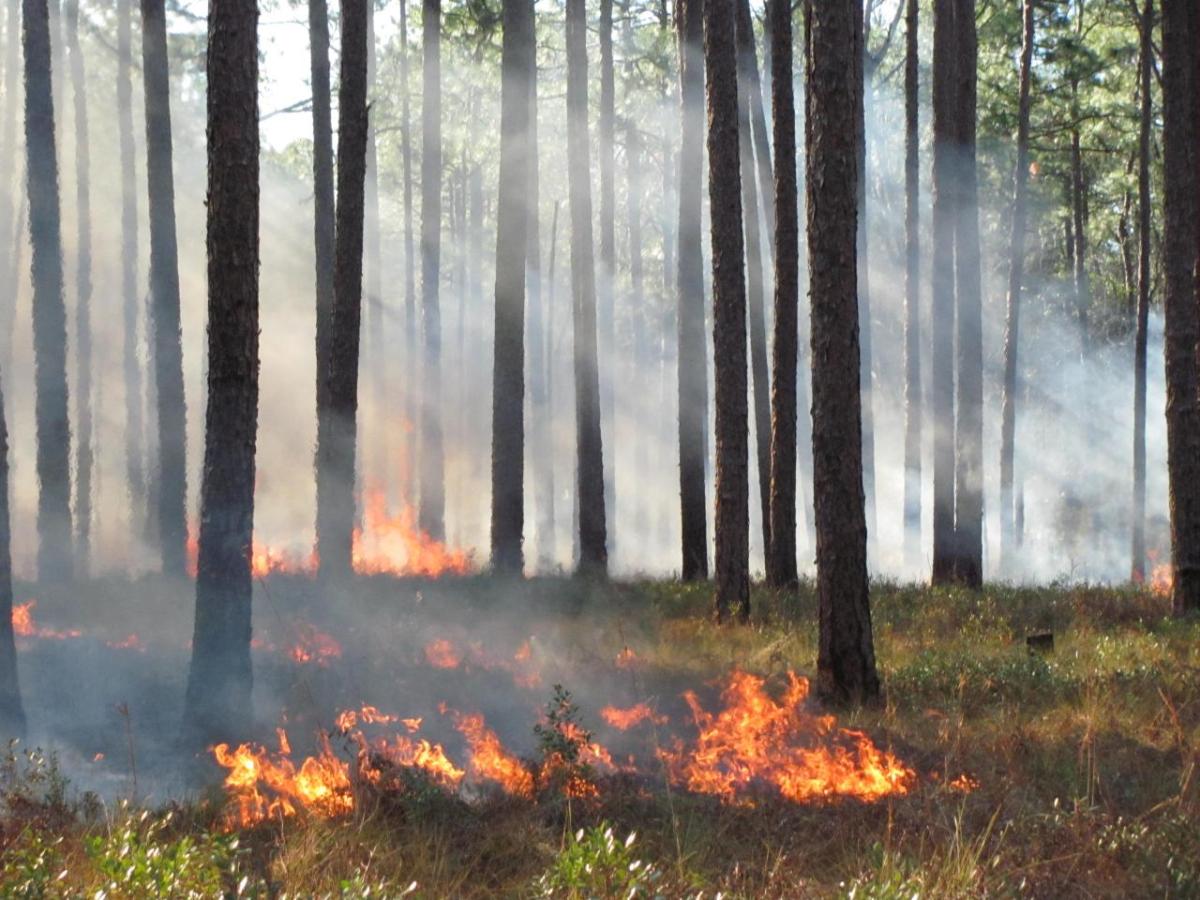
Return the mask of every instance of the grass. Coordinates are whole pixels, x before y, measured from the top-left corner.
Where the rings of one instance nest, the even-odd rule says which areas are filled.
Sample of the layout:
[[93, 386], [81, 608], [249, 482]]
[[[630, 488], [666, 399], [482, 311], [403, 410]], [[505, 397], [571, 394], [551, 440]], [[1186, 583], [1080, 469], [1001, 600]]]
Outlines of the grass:
[[[845, 713], [840, 720], [889, 746], [921, 775], [911, 794], [871, 804], [849, 801], [800, 806], [766, 795], [743, 807], [614, 775], [595, 799], [530, 801], [490, 794], [467, 801], [433, 789], [364, 796], [352, 816], [334, 821], [296, 816], [232, 834], [223, 829], [219, 791], [145, 811], [64, 785], [51, 757], [15, 751], [0, 772], [0, 897], [537, 897], [998, 897], [1200, 897], [1200, 620], [1172, 620], [1164, 601], [1139, 591], [1088, 587], [1013, 588], [993, 585], [978, 593], [881, 584], [872, 591], [876, 647], [887, 699], [879, 708]], [[534, 621], [563, 651], [557, 678], [579, 698], [597, 670], [625, 645], [636, 649], [645, 682], [663, 691], [710, 681], [736, 665], [766, 675], [812, 671], [816, 644], [816, 605], [810, 586], [784, 593], [756, 589], [751, 626], [721, 630], [707, 618], [710, 588], [664, 583], [589, 585], [554, 579], [503, 585], [482, 578], [411, 586], [376, 580], [359, 585], [354, 600], [367, 661], [357, 665], [357, 679], [386, 685], [393, 632], [360, 624], [394, 620], [397, 631], [482, 617], [528, 634]], [[306, 606], [305, 585], [271, 584], [272, 604]], [[1024, 638], [1046, 630], [1054, 633], [1053, 651], [1032, 654]], [[965, 795], [947, 784], [967, 772], [978, 785]], [[552, 696], [548, 683], [537, 690], [540, 707]]]

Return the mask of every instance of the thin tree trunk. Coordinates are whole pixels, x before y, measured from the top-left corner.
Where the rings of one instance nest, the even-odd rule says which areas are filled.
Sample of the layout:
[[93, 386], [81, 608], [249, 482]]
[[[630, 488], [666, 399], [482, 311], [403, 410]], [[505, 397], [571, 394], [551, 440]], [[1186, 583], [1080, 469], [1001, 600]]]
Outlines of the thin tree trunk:
[[504, 0], [501, 99], [501, 148], [497, 202], [494, 365], [493, 372], [491, 549], [493, 568], [500, 572], [520, 575], [523, 567], [524, 491], [524, 365], [524, 313], [528, 243], [526, 207], [531, 169], [528, 144], [532, 94], [529, 79], [533, 70], [533, 3], [529, 0]]
[[1090, 277], [1087, 267], [1087, 186], [1082, 157], [1080, 132], [1076, 127], [1071, 134], [1071, 157], [1072, 193], [1074, 288], [1079, 329], [1081, 354], [1086, 355], [1090, 348], [1090, 337], [1089, 314], [1091, 299]]
[[[739, 139], [739, 95], [738, 56], [735, 44], [735, 0], [707, 0], [704, 6], [704, 47], [708, 119], [709, 187], [712, 227], [713, 309], [716, 457], [715, 568], [716, 588], [714, 613], [719, 623], [733, 616], [746, 623], [750, 615], [746, 294], [744, 271], [742, 198], [749, 168], [741, 166]], [[741, 172], [742, 190], [730, 174]], [[746, 215], [756, 215], [752, 207]]]
[[746, 0], [736, 0], [738, 6], [736, 31], [737, 49], [739, 156], [741, 167], [741, 196], [744, 224], [746, 256], [746, 294], [749, 316], [750, 357], [753, 380], [753, 402], [762, 536], [764, 549], [770, 546], [770, 451], [771, 413], [764, 300], [764, 278], [751, 116], [751, 82], [757, 80], [753, 33]]
[[[258, 395], [259, 331], [258, 261], [259, 175], [257, 3], [253, 0], [213, 0], [209, 7], [207, 56], [208, 112], [208, 385], [194, 638], [184, 712], [185, 733], [190, 743], [244, 735], [252, 718], [251, 621], [251, 569]], [[343, 11], [343, 28], [353, 6], [348, 2]], [[344, 55], [353, 44], [343, 39]]]
[[798, 205], [792, 62], [791, 0], [769, 0], [767, 11], [771, 37], [772, 91], [772, 114], [776, 159], [775, 192], [775, 272], [772, 412], [770, 475], [770, 522], [766, 564], [768, 582], [775, 587], [793, 586], [798, 580], [796, 560], [796, 479], [799, 251], [798, 244]]
[[568, 163], [571, 227], [571, 271], [573, 304], [577, 466], [577, 487], [579, 556], [578, 567], [581, 575], [607, 575], [607, 525], [599, 379], [597, 359], [596, 282], [593, 253], [587, 95], [586, 12], [584, 0], [567, 0], [566, 17]]
[[957, 142], [956, 126], [957, 105], [955, 0], [935, 0], [933, 7], [934, 16], [932, 94], [933, 136], [932, 181], [933, 185], [931, 286], [932, 302], [931, 409], [933, 430], [933, 544], [932, 581], [935, 585], [952, 582], [955, 570], [954, 477], [955, 466], [954, 369], [955, 284], [954, 279], [955, 229], [958, 201], [955, 189]]
[[419, 524], [422, 529], [437, 540], [444, 538], [444, 468], [441, 407], [441, 327], [439, 305], [439, 289], [442, 181], [440, 28], [441, 0], [423, 0], [423, 93], [422, 124], [423, 138], [421, 184], [422, 188], [422, 211], [421, 234], [423, 341], [420, 440], [420, 499]]
[[[744, 29], [748, 37], [741, 49], [748, 55], [744, 71], [747, 76], [747, 96], [753, 141], [753, 149], [763, 221], [766, 227], [765, 242], [773, 261], [775, 246], [775, 215], [774, 177], [771, 159], [771, 147], [768, 126], [765, 114], [763, 92], [758, 66], [749, 0], [737, 0], [737, 29]], [[764, 66], [767, 65], [767, 48], [764, 44]]]
[[600, 74], [598, 127], [599, 139], [599, 265], [597, 275], [597, 293], [599, 316], [598, 353], [598, 371], [603, 372], [601, 383], [602, 423], [608, 440], [604, 442], [605, 499], [609, 552], [615, 552], [616, 538], [616, 467], [615, 463], [616, 411], [615, 389], [617, 366], [615, 315], [616, 250], [615, 245], [615, 165], [614, 156], [615, 112], [615, 78], [613, 58], [613, 0], [600, 0], [599, 23]]
[[[333, 415], [330, 392], [332, 331], [334, 309], [335, 199], [329, 51], [329, 20], [326, 0], [309, 0], [310, 65], [312, 92], [315, 282], [316, 318], [316, 405], [318, 434], [325, 433], [334, 425], [329, 419]], [[318, 488], [316, 529], [319, 559], [323, 495]], [[331, 474], [321, 472], [321, 455], [317, 452], [314, 456], [318, 486]]]
[[179, 276], [173, 174], [169, 78], [164, 0], [142, 0], [144, 93], [145, 97], [147, 172], [150, 218], [150, 290], [152, 301], [153, 355], [159, 461], [156, 478], [158, 536], [164, 574], [182, 577], [186, 572], [186, 413], [182, 364]]
[[68, 0], [65, 9], [67, 46], [72, 87], [75, 141], [76, 221], [76, 305], [75, 326], [77, 373], [76, 399], [75, 564], [80, 576], [86, 578], [89, 572], [91, 548], [93, 444], [91, 300], [92, 291], [90, 173], [89, 141], [85, 65], [79, 40], [79, 0]]
[[706, 303], [704, 288], [702, 238], [702, 200], [704, 71], [703, 44], [704, 39], [703, 0], [679, 0], [678, 33], [680, 62], [681, 134], [678, 180], [677, 324], [678, 434], [682, 552], [681, 575], [684, 581], [705, 579], [708, 575], [708, 546], [705, 459], [706, 443], [706, 411], [708, 404], [705, 325]]
[[39, 498], [37, 524], [39, 544], [38, 571], [39, 581], [59, 581], [72, 575], [71, 471], [71, 436], [66, 365], [66, 317], [63, 293], [63, 262], [54, 115], [51, 82], [51, 40], [46, 0], [23, 0], [23, 26], [25, 73], [25, 135], [30, 241], [33, 253], [33, 309]]
[[118, 0], [118, 59], [117, 90], [120, 170], [121, 174], [121, 287], [123, 330], [123, 377], [125, 396], [125, 462], [130, 504], [130, 534], [146, 535], [146, 499], [144, 431], [142, 410], [143, 396], [142, 370], [138, 352], [138, 329], [140, 298], [138, 279], [139, 234], [136, 177], [136, 152], [134, 140], [132, 98], [132, 43], [131, 0]]
[[546, 282], [548, 287], [546, 305], [545, 362], [547, 429], [550, 441], [548, 447], [551, 453], [547, 458], [547, 474], [549, 481], [547, 491], [552, 503], [546, 515], [551, 527], [549, 535], [551, 553], [549, 558], [552, 565], [557, 558], [557, 524], [555, 480], [554, 426], [555, 418], [555, 361], [557, 357], [555, 350], [555, 322], [557, 287], [555, 278], [559, 216], [561, 201], [556, 199], [552, 215], [549, 258]]
[[[9, 490], [8, 436], [5, 412], [3, 386], [0, 382], [0, 735], [9, 739], [24, 737], [25, 719], [19, 685], [14, 632], [12, 621], [13, 599]], [[10, 30], [10, 41], [16, 38]]]
[[[364, 356], [367, 390], [363, 392], [377, 410], [382, 410], [388, 396], [387, 373], [387, 319], [384, 308], [381, 228], [376, 130], [377, 56], [375, 29], [375, 0], [367, 0], [367, 58], [368, 128], [367, 132], [364, 225], [364, 303], [366, 319]], [[366, 438], [360, 453], [358, 466], [368, 481], [383, 491], [386, 498], [390, 472], [388, 417], [380, 415], [373, 434], [365, 418], [359, 419]]]
[[[14, 245], [14, 234], [18, 229], [14, 221], [16, 213], [13, 201], [20, 193], [15, 175], [17, 151], [17, 126], [20, 101], [19, 43], [20, 39], [20, 0], [8, 0], [6, 12], [5, 48], [3, 81], [4, 85], [3, 132], [0, 142], [0, 188], [0, 251], [3, 267], [0, 271], [0, 284], [7, 286], [15, 281], [17, 266], [17, 249]], [[5, 290], [0, 300], [0, 365], [8, 372], [11, 366], [12, 334], [16, 303], [15, 291]]]
[[1200, 306], [1198, 302], [1196, 266], [1200, 255], [1200, 174], [1197, 170], [1200, 124], [1196, 96], [1200, 88], [1196, 56], [1200, 38], [1200, 18], [1194, 4], [1176, 1], [1162, 4], [1163, 63], [1164, 183], [1169, 187], [1164, 191], [1165, 347], [1167, 406], [1168, 475], [1170, 498], [1174, 611], [1178, 616], [1200, 608], [1200, 373], [1197, 366], [1197, 342], [1200, 337]]
[[1152, 83], [1154, 0], [1145, 0], [1140, 26], [1140, 110], [1138, 164], [1138, 246], [1135, 351], [1135, 371], [1132, 530], [1131, 578], [1135, 582], [1144, 581], [1146, 556], [1145, 521], [1146, 486], [1146, 415], [1148, 320], [1151, 278], [1151, 174]]
[[363, 307], [365, 210], [369, 136], [368, 101], [368, 9], [373, 0], [346, 0], [342, 14], [342, 47], [340, 73], [334, 273], [334, 303], [332, 308], [327, 393], [329, 408], [318, 437], [318, 554], [323, 576], [342, 580], [352, 574], [352, 541], [355, 518], [355, 478], [357, 450], [361, 323]]
[[1012, 557], [1015, 553], [1015, 513], [1013, 503], [1013, 482], [1016, 423], [1016, 401], [1018, 393], [1018, 357], [1021, 293], [1025, 261], [1026, 203], [1029, 160], [1029, 143], [1031, 92], [1031, 74], [1034, 34], [1034, 13], [1033, 0], [1023, 0], [1023, 38], [1019, 80], [1017, 155], [1014, 176], [1014, 195], [1010, 227], [1010, 254], [1005, 338], [1000, 460], [1000, 548], [1002, 565], [1011, 568]]
[[919, 141], [919, 0], [906, 0], [905, 105], [905, 260], [905, 421], [904, 444], [904, 556], [908, 564], [915, 565], [920, 555], [922, 506], [922, 416], [920, 299], [921, 295], [920, 273], [921, 259], [920, 230]]
[[957, 548], [956, 579], [966, 586], [978, 589], [982, 582], [983, 456], [983, 376], [981, 275], [975, 146], [977, 57], [975, 0], [956, 0], [956, 15], [958, 60], [956, 101], [961, 205], [956, 218], [955, 259], [957, 306], [957, 349], [958, 353], [955, 440], [955, 528]]
[[404, 374], [404, 410], [407, 438], [401, 462], [401, 494], [406, 505], [412, 503], [416, 494], [414, 482], [415, 474], [413, 458], [418, 447], [411, 436], [419, 418], [419, 364], [418, 327], [413, 228], [413, 197], [407, 0], [400, 0], [401, 80], [401, 147], [403, 172], [404, 282], [405, 287], [404, 340], [405, 353]]
[[874, 433], [872, 320], [869, 280], [869, 248], [867, 194], [867, 164], [866, 101], [869, 89], [866, 80], [867, 47], [866, 40], [869, 23], [864, 14], [857, 33], [854, 64], [859, 87], [855, 92], [857, 142], [856, 146], [858, 178], [857, 183], [857, 270], [858, 316], [860, 354], [862, 461], [868, 544], [868, 559], [874, 556], [877, 525], [876, 510]]
[[811, 99], [808, 107], [807, 200], [813, 367], [813, 436], [819, 618], [818, 689], [823, 698], [839, 703], [872, 701], [878, 696], [869, 601], [863, 480], [856, 254], [858, 114], [854, 95], [863, 85], [852, 64], [863, 26], [861, 0], [811, 0], [811, 28], [808, 38], [808, 82]]

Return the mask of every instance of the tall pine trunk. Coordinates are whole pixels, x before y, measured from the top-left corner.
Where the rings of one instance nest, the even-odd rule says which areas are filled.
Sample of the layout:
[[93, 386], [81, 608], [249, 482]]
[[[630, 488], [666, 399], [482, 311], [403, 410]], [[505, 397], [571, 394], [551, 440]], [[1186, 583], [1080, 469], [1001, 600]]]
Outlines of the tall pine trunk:
[[79, 0], [68, 0], [65, 9], [67, 50], [69, 55], [75, 138], [76, 225], [76, 302], [75, 325], [77, 375], [76, 398], [75, 565], [80, 576], [86, 578], [89, 571], [91, 545], [93, 448], [91, 305], [92, 287], [90, 176], [89, 136], [86, 88], [85, 64], [79, 39]]
[[1010, 253], [1005, 337], [1000, 459], [1000, 548], [1002, 565], [1009, 567], [1016, 550], [1013, 486], [1016, 422], [1016, 404], [1019, 388], [1017, 371], [1022, 280], [1024, 276], [1031, 92], [1031, 72], [1034, 36], [1034, 17], [1033, 0], [1023, 0], [1023, 38], [1019, 80], [1017, 151], [1010, 230]]
[[[748, 54], [748, 62], [746, 66], [749, 114], [753, 139], [754, 162], [757, 173], [759, 198], [766, 231], [764, 243], [773, 256], [775, 245], [775, 216], [774, 177], [771, 159], [771, 147], [764, 107], [763, 91], [757, 62], [749, 0], [737, 0], [737, 29], [745, 29], [749, 37], [745, 49]], [[768, 48], [764, 45], [764, 68], [768, 65]], [[763, 31], [770, 32], [767, 25]], [[765, 37], [769, 41], [769, 33]]]
[[363, 305], [365, 190], [369, 130], [367, 98], [368, 6], [373, 0], [346, 0], [342, 9], [342, 47], [339, 86], [339, 119], [334, 271], [334, 303], [332, 312], [328, 385], [329, 411], [318, 439], [319, 470], [323, 475], [318, 484], [318, 551], [323, 576], [345, 580], [352, 572], [352, 541], [355, 517], [355, 475], [360, 359], [360, 337]]
[[580, 574], [604, 576], [607, 572], [607, 525], [603, 450], [597, 353], [596, 282], [593, 252], [589, 138], [588, 134], [587, 31], [585, 0], [567, 0], [566, 15], [568, 166], [571, 231], [570, 247], [573, 315], [577, 461], [577, 489], [579, 554], [578, 567]]
[[420, 424], [420, 497], [419, 526], [437, 540], [444, 538], [444, 469], [441, 403], [441, 327], [439, 303], [442, 174], [440, 24], [442, 0], [423, 0], [423, 81], [421, 185], [422, 190], [421, 227], [423, 357], [421, 369]]
[[767, 11], [771, 37], [772, 105], [776, 170], [774, 187], [775, 201], [775, 273], [772, 412], [770, 475], [770, 523], [766, 562], [768, 583], [778, 588], [798, 582], [796, 559], [796, 500], [799, 247], [798, 242], [798, 205], [792, 62], [793, 50], [791, 0], [769, 0]]
[[504, 0], [501, 99], [501, 139], [496, 228], [497, 233], [495, 294], [491, 480], [492, 484], [491, 529], [492, 566], [498, 572], [520, 574], [523, 568], [524, 492], [524, 415], [525, 383], [524, 313], [528, 243], [526, 207], [530, 176], [529, 129], [532, 95], [529, 82], [533, 70], [533, 5], [531, 0]]
[[746, 258], [746, 298], [748, 304], [751, 370], [753, 378], [753, 405], [762, 535], [764, 550], [770, 545], [770, 421], [771, 413], [764, 300], [765, 292], [758, 195], [751, 117], [752, 96], [751, 83], [757, 81], [754, 39], [747, 0], [734, 0], [737, 4], [736, 19], [739, 157], [741, 168], [741, 190]]
[[1154, 11], [1153, 0], [1145, 0], [1140, 22], [1140, 110], [1138, 164], [1138, 242], [1135, 359], [1134, 423], [1131, 579], [1136, 582], [1144, 581], [1146, 556], [1145, 519], [1146, 489], [1146, 418], [1148, 318], [1151, 283], [1151, 153], [1153, 34]]
[[26, 165], [30, 239], [32, 248], [33, 304], [37, 437], [38, 517], [38, 576], [41, 581], [63, 580], [72, 576], [71, 467], [71, 436], [66, 361], [66, 316], [63, 293], [63, 263], [54, 113], [51, 80], [51, 37], [46, 0], [23, 0]]
[[[377, 58], [375, 22], [375, 0], [367, 0], [367, 70], [368, 128], [367, 134], [364, 215], [363, 305], [365, 310], [364, 353], [366, 390], [362, 393], [378, 411], [384, 409], [388, 395], [387, 364], [390, 354], [388, 343], [388, 319], [385, 315], [377, 142], [377, 115], [375, 107], [377, 88]], [[369, 429], [365, 418], [357, 420], [364, 438], [358, 468], [373, 485], [386, 493], [391, 474], [388, 417], [377, 412], [379, 424]]]
[[1163, 101], [1164, 225], [1163, 248], [1165, 276], [1165, 353], [1167, 390], [1167, 441], [1171, 523], [1174, 612], [1180, 615], [1200, 608], [1200, 372], [1197, 365], [1197, 348], [1200, 337], [1200, 306], [1197, 295], [1197, 267], [1200, 236], [1200, 174], [1197, 170], [1200, 139], [1200, 113], [1196, 104], [1200, 78], [1196, 59], [1200, 42], [1200, 15], [1194, 3], [1175, 1], [1162, 4]]
[[182, 364], [179, 275], [173, 174], [169, 76], [164, 0], [142, 0], [144, 89], [146, 113], [146, 144], [150, 226], [150, 295], [153, 314], [151, 318], [159, 464], [153, 479], [156, 483], [158, 532], [164, 574], [182, 577], [186, 571], [186, 413]]
[[1081, 137], [1078, 127], [1071, 131], [1071, 175], [1072, 181], [1071, 196], [1074, 245], [1072, 251], [1076, 313], [1078, 322], [1081, 354], [1086, 355], [1090, 348], [1090, 336], [1089, 313], [1091, 301], [1090, 275], [1087, 268], [1087, 180], [1082, 156]]
[[847, 60], [854, 60], [862, 26], [862, 0], [811, 0], [811, 26], [808, 38], [808, 64], [807, 183], [813, 402], [814, 499], [816, 519], [817, 588], [819, 608], [818, 691], [829, 701], [859, 703], [875, 699], [880, 691], [874, 656], [868, 588], [865, 505], [863, 481], [856, 255], [858, 199], [858, 109], [854, 94], [863, 88], [861, 79]]
[[702, 238], [703, 98], [704, 87], [703, 30], [703, 0], [680, 0], [678, 20], [681, 138], [678, 172], [678, 252], [676, 256], [677, 324], [678, 438], [681, 522], [681, 577], [686, 581], [704, 579], [708, 574], [708, 552], [705, 454], [707, 439], [705, 422], [708, 402], [705, 323], [706, 303], [704, 288]]
[[0, 283], [3, 293], [0, 297], [0, 367], [9, 372], [11, 366], [12, 334], [16, 305], [16, 291], [8, 288], [11, 283], [15, 286], [18, 263], [18, 249], [14, 242], [19, 223], [14, 221], [16, 213], [13, 201], [20, 193], [16, 176], [17, 164], [17, 125], [20, 106], [19, 61], [20, 43], [20, 0], [8, 0], [6, 7], [3, 82], [4, 89], [3, 128], [0, 138], [0, 236]]
[[866, 79], [868, 49], [866, 43], [869, 22], [865, 17], [868, 7], [864, 6], [856, 37], [854, 64], [858, 86], [854, 94], [856, 120], [857, 188], [857, 259], [858, 318], [860, 351], [862, 462], [868, 534], [868, 557], [874, 556], [877, 525], [876, 512], [873, 385], [874, 381], [871, 304], [869, 282], [869, 245], [867, 205], [867, 163], [866, 102], [869, 90]]
[[4, 402], [3, 385], [0, 381], [0, 736], [10, 739], [24, 737], [25, 719], [19, 686], [14, 631], [12, 621], [13, 598], [9, 493], [8, 437]]
[[921, 539], [922, 441], [921, 330], [920, 321], [921, 267], [919, 162], [919, 0], [906, 0], [905, 101], [905, 355], [904, 505], [903, 509], [904, 557], [907, 564], [915, 565], [920, 555]]
[[599, 263], [597, 275], [597, 296], [599, 319], [598, 344], [598, 371], [602, 372], [601, 393], [603, 431], [608, 435], [603, 447], [605, 483], [605, 506], [608, 532], [609, 552], [614, 551], [616, 542], [616, 467], [615, 463], [617, 358], [615, 318], [616, 278], [615, 215], [615, 77], [613, 57], [613, 0], [600, 0], [599, 19], [600, 80], [599, 91], [598, 141], [599, 167]]
[[407, 0], [400, 0], [401, 80], [401, 148], [403, 179], [404, 301], [404, 386], [402, 394], [404, 401], [403, 409], [406, 438], [400, 463], [401, 494], [404, 504], [411, 504], [416, 496], [414, 455], [418, 446], [412, 436], [419, 417], [418, 307], [416, 293], [416, 267], [413, 232], [412, 148], [411, 128]]
[[741, 172], [744, 186], [746, 170], [740, 165], [738, 56], [735, 44], [735, 0], [706, 0], [704, 7], [704, 36], [709, 162], [708, 183], [712, 224], [713, 308], [716, 456], [715, 564], [716, 589], [713, 608], [718, 622], [733, 616], [746, 623], [750, 615], [746, 291], [744, 274], [742, 190], [731, 174]]
[[140, 292], [138, 278], [139, 232], [132, 94], [132, 43], [131, 0], [118, 0], [117, 65], [117, 104], [121, 190], [121, 310], [123, 329], [122, 371], [124, 388], [125, 434], [124, 447], [128, 497], [130, 504], [129, 526], [131, 535], [146, 535], [146, 496], [142, 369], [138, 351]]
[[259, 326], [258, 268], [259, 175], [257, 3], [253, 0], [212, 0], [208, 13], [207, 86], [208, 191], [207, 196], [208, 303], [208, 388], [194, 635], [184, 714], [185, 736], [190, 743], [243, 735], [252, 718], [251, 619], [251, 567], [258, 398]]

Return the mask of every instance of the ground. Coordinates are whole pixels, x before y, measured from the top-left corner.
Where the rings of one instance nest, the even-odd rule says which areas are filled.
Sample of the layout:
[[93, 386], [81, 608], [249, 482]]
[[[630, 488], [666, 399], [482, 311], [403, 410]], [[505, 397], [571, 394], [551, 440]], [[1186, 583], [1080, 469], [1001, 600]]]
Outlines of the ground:
[[[274, 726], [285, 723], [297, 760], [320, 747], [305, 736], [326, 729], [336, 758], [354, 759], [356, 742], [333, 726], [334, 710], [372, 705], [385, 714], [423, 717], [428, 733], [463, 768], [464, 739], [454, 710], [479, 711], [535, 781], [532, 798], [482, 782], [453, 792], [422, 775], [355, 781], [349, 810], [295, 803], [242, 827], [222, 770], [205, 752], [190, 759], [175, 746], [190, 617], [188, 585], [109, 581], [38, 599], [36, 633], [18, 641], [32, 742], [56, 747], [56, 756], [15, 747], [2, 773], [2, 897], [286, 896], [387, 897], [650, 897], [1069, 897], [1200, 896], [1200, 677], [1200, 619], [1171, 620], [1166, 600], [1148, 591], [1086, 587], [988, 588], [978, 593], [878, 584], [872, 594], [876, 649], [887, 698], [877, 709], [831, 711], [911, 772], [911, 778], [873, 801], [833, 796], [792, 803], [770, 773], [756, 773], [731, 793], [694, 791], [663, 762], [675, 739], [696, 740], [697, 719], [681, 695], [691, 689], [702, 712], [721, 708], [720, 690], [736, 671], [760, 675], [769, 713], [815, 664], [816, 608], [810, 585], [789, 593], [755, 590], [752, 626], [720, 629], [708, 617], [711, 588], [667, 583], [582, 584], [557, 578], [505, 583], [482, 577], [420, 581], [364, 579], [335, 597], [303, 577], [271, 577], [256, 595], [256, 693], [260, 727], [246, 738], [275, 748]], [[568, 797], [547, 773], [546, 756], [574, 752], [536, 712], [548, 706], [603, 740], [617, 758], [644, 750], [637, 771], [612, 771], [569, 760], [593, 787]], [[620, 734], [601, 722], [600, 708], [645, 701], [672, 724]], [[805, 704], [803, 727], [821, 731], [824, 712]]]

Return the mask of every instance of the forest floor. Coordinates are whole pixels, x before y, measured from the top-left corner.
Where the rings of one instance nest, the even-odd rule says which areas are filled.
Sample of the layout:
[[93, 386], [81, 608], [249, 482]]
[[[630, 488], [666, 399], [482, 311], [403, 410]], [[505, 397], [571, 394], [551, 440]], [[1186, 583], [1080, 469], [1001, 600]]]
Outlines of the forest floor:
[[[37, 633], [18, 640], [30, 731], [56, 755], [14, 749], [0, 772], [0, 897], [395, 897], [972, 897], [1196, 897], [1200, 889], [1200, 619], [1173, 620], [1164, 599], [1136, 589], [989, 586], [979, 593], [879, 584], [872, 590], [875, 643], [887, 700], [876, 709], [838, 713], [840, 726], [860, 731], [912, 770], [902, 790], [870, 802], [848, 797], [793, 803], [765, 782], [725, 797], [693, 790], [649, 766], [636, 775], [587, 770], [595, 790], [571, 799], [552, 791], [525, 798], [493, 789], [449, 791], [421, 778], [355, 786], [352, 807], [334, 815], [315, 807], [238, 826], [215, 765], [182, 792], [169, 786], [172, 751], [190, 622], [188, 586], [107, 581], [90, 593], [39, 597]], [[795, 682], [787, 674], [811, 675], [816, 655], [816, 607], [811, 585], [786, 594], [756, 589], [751, 627], [718, 629], [707, 616], [711, 588], [664, 583], [581, 584], [560, 578], [507, 583], [479, 577], [422, 582], [365, 579], [336, 603], [305, 579], [273, 576], [255, 596], [257, 709], [279, 709], [251, 738], [273, 744], [274, 725], [284, 721], [293, 740], [330, 723], [332, 709], [370, 704], [390, 712], [436, 719], [447, 707], [482, 710], [503, 741], [527, 760], [549, 751], [532, 727], [559, 684], [571, 694], [571, 715], [616, 750], [629, 735], [611, 733], [597, 715], [600, 705], [643, 701], [696, 735], [683, 690], [696, 690], [702, 709], [715, 709], [732, 670], [757, 673], [776, 702]], [[303, 622], [307, 653], [272, 653]], [[438, 664], [428, 648], [441, 639], [455, 658]], [[1028, 636], [1053, 633], [1053, 648], [1029, 649]], [[46, 708], [72, 704], [81, 711], [53, 721]], [[80, 677], [80, 666], [106, 666], [104, 678]], [[456, 752], [450, 727], [433, 735]]]

